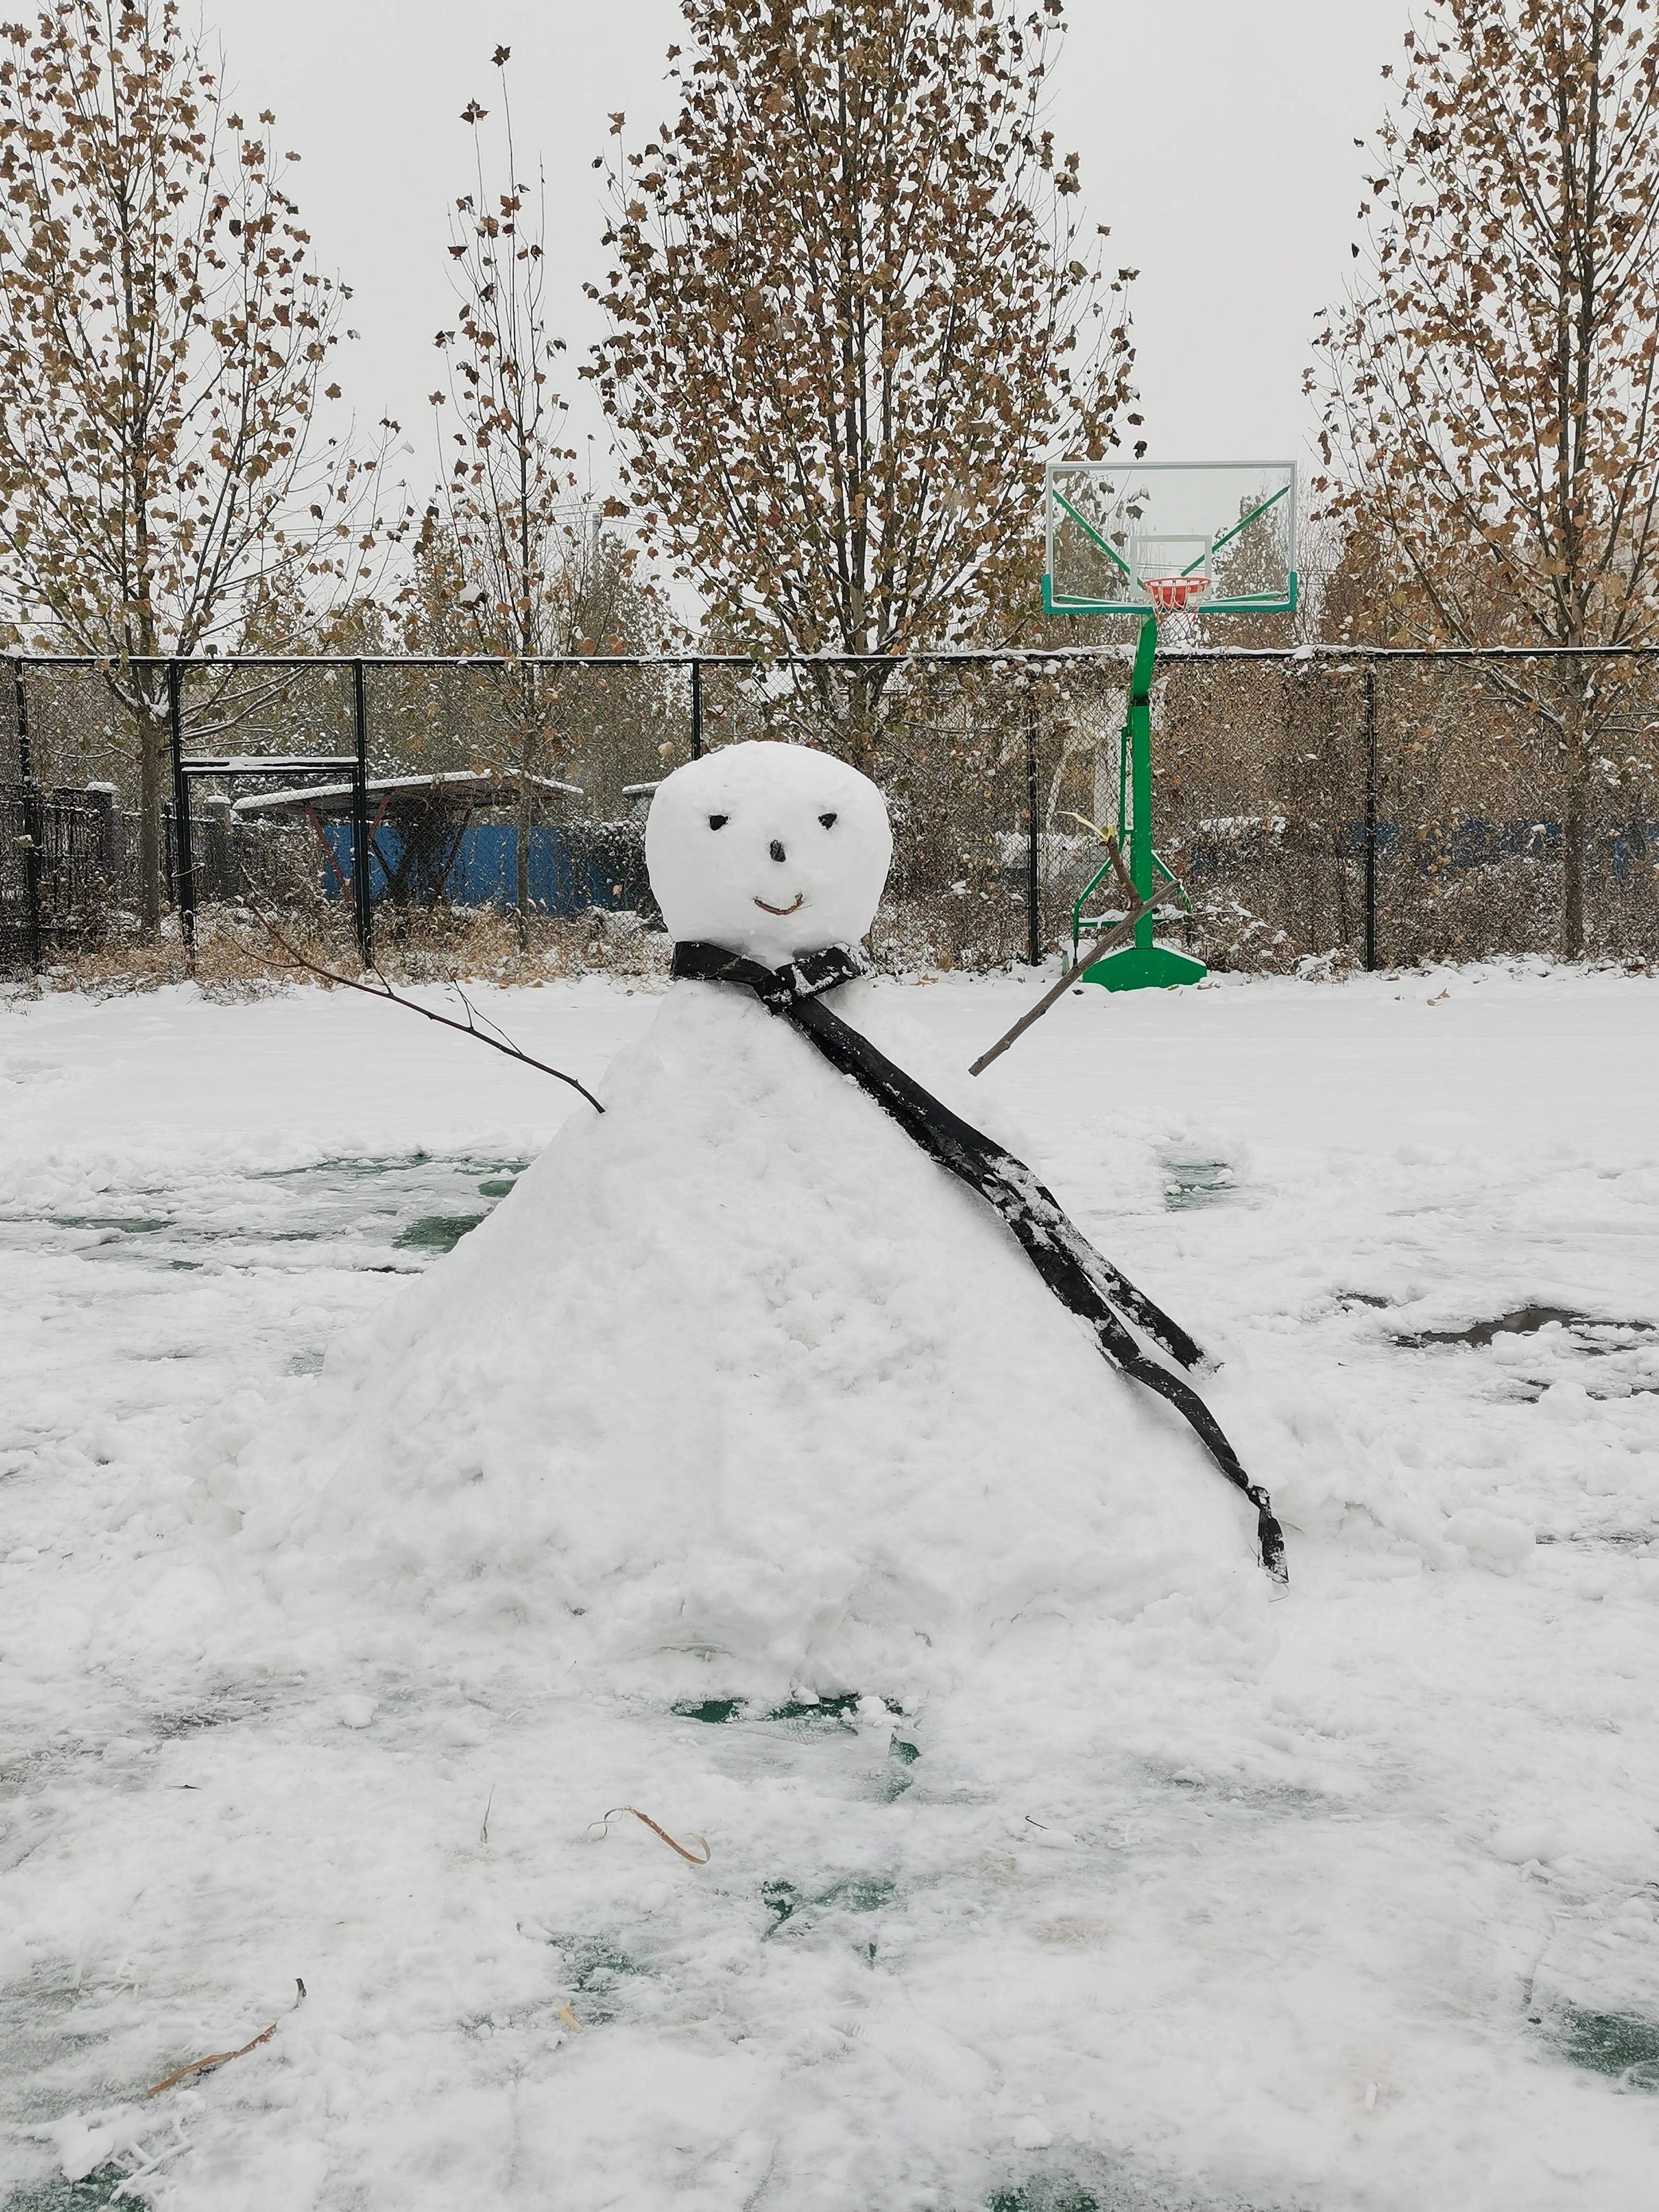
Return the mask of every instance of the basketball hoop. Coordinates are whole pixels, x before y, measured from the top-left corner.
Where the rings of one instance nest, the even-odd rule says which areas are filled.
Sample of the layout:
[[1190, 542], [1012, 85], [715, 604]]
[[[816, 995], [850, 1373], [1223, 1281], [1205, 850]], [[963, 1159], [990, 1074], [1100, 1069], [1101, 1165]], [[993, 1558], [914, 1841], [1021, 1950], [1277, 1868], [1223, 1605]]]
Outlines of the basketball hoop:
[[1182, 575], [1141, 579], [1141, 585], [1150, 605], [1160, 614], [1182, 610], [1209, 590], [1211, 579], [1206, 576]]
[[1045, 468], [1043, 606], [1049, 613], [1166, 618], [1181, 612], [1221, 616], [1294, 612], [1297, 603], [1296, 463], [1272, 462], [1156, 465], [1116, 460], [1049, 462]]

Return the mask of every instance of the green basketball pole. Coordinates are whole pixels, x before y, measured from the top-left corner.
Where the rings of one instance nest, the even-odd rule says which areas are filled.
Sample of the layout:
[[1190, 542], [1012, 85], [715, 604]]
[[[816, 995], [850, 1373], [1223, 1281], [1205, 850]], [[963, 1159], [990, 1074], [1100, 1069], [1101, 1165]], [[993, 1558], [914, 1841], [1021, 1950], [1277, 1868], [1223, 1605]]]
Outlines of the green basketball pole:
[[[1120, 832], [1128, 798], [1130, 878], [1139, 901], [1152, 896], [1156, 873], [1174, 880], [1157, 859], [1152, 842], [1152, 801], [1151, 701], [1158, 637], [1156, 616], [1149, 614], [1142, 619], [1131, 678], [1126, 720], [1121, 735], [1119, 800]], [[1168, 988], [1197, 981], [1208, 972], [1201, 963], [1153, 942], [1154, 916], [1148, 912], [1136, 925], [1134, 942], [1085, 970], [1082, 980], [1110, 990]], [[1073, 908], [1073, 943], [1080, 938], [1082, 911], [1092, 892], [1109, 872], [1109, 863], [1091, 880]]]

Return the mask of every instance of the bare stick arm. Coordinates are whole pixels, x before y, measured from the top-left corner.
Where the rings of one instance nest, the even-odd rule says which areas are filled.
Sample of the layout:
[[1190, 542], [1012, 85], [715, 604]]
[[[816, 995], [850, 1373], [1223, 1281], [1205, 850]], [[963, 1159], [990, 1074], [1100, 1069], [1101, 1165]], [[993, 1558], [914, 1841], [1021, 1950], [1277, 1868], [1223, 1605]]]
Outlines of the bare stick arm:
[[1066, 969], [1056, 983], [1004, 1036], [969, 1066], [969, 1073], [975, 1077], [1005, 1052], [1054, 1004], [1077, 978], [1132, 933], [1139, 921], [1153, 908], [1178, 896], [1178, 886], [1172, 883], [1160, 886], [1144, 902], [1137, 901], [1132, 912]]
[[460, 994], [469, 1017], [466, 1022], [459, 1021], [398, 994], [376, 970], [373, 984], [334, 971], [309, 958], [289, 940], [249, 893], [246, 899], [250, 908], [264, 929], [288, 956], [288, 963], [336, 984], [410, 1011], [552, 1077], [577, 1091], [599, 1114], [605, 1110], [599, 1100], [574, 1077], [532, 1058], [508, 1040], [489, 1036], [477, 1026], [464, 993]]

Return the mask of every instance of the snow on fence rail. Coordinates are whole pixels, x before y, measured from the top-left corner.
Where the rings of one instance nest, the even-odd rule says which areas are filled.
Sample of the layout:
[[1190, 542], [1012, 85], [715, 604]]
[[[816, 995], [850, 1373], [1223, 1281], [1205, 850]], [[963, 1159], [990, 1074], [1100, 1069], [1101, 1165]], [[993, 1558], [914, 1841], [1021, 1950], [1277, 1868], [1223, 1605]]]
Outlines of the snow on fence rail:
[[[896, 825], [896, 867], [873, 939], [885, 963], [984, 968], [1038, 957], [1068, 935], [1071, 902], [1098, 859], [1089, 824], [1114, 824], [1127, 648], [1092, 647], [805, 659], [763, 665], [727, 655], [585, 656], [532, 663], [426, 659], [207, 660], [113, 670], [70, 657], [18, 658], [0, 695], [0, 965], [27, 968], [88, 939], [120, 939], [144, 908], [141, 854], [155, 853], [156, 896], [188, 927], [196, 913], [257, 893], [287, 913], [303, 906], [362, 951], [396, 909], [525, 907], [527, 922], [608, 906], [651, 915], [638, 847], [652, 787], [684, 759], [740, 738], [765, 735], [825, 746], [871, 771], [887, 791]], [[1154, 844], [1192, 890], [1193, 915], [1173, 925], [1212, 966], [1285, 969], [1310, 956], [1357, 964], [1538, 951], [1659, 958], [1659, 651], [1407, 652], [1307, 647], [1164, 652], [1154, 702]], [[150, 701], [147, 733], [132, 709], [139, 693]]]

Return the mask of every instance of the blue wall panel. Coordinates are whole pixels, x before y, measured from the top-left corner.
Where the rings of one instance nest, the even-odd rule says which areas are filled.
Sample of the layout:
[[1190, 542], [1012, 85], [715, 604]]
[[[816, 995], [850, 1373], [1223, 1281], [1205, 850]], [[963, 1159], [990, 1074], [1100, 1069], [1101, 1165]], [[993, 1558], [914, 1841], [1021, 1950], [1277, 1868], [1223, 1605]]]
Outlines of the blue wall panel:
[[[629, 824], [541, 825], [530, 832], [529, 893], [533, 908], [552, 915], [570, 916], [596, 906], [611, 910], [639, 906], [646, 895], [639, 838]], [[511, 825], [483, 823], [467, 827], [445, 881], [444, 898], [453, 903], [512, 908], [516, 902], [516, 830]], [[375, 836], [371, 869], [371, 893], [377, 901], [386, 895], [387, 865], [395, 869], [402, 855], [402, 840], [396, 828], [384, 823]], [[352, 840], [349, 823], [335, 822], [324, 825], [328, 846], [342, 877], [350, 877]], [[325, 866], [324, 889], [337, 891], [339, 884]]]

